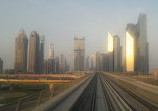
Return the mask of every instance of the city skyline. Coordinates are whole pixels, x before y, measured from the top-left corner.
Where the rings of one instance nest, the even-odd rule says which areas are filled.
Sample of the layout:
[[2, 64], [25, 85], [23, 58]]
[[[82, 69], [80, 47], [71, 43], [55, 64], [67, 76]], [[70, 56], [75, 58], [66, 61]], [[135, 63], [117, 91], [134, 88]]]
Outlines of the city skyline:
[[[5, 1], [1, 3], [1, 11], [6, 10], [7, 13], [3, 13], [1, 19], [2, 23], [0, 36], [4, 42], [0, 42], [1, 46], [6, 48], [6, 50], [0, 48], [1, 53], [0, 56], [4, 62], [4, 68], [14, 68], [14, 46], [14, 40], [20, 29], [22, 28], [26, 31], [26, 35], [29, 37], [31, 30], [37, 30], [38, 33], [44, 33], [46, 41], [45, 51], [46, 59], [48, 56], [48, 50], [47, 45], [48, 47], [48, 41], [56, 46], [55, 51], [58, 56], [62, 53], [68, 57], [68, 61], [70, 61], [72, 67], [73, 59], [73, 37], [76, 36], [80, 37], [84, 36], [86, 37], [85, 46], [88, 50], [85, 57], [90, 55], [98, 51], [98, 50], [103, 53], [106, 52], [106, 42], [107, 36], [106, 34], [108, 31], [118, 35], [120, 38], [121, 46], [124, 42], [125, 30], [127, 23], [136, 23], [137, 19], [138, 19], [139, 13], [145, 12], [147, 15], [148, 33], [149, 49], [150, 71], [158, 67], [157, 58], [158, 54], [151, 54], [156, 52], [157, 42], [156, 36], [158, 35], [156, 32], [157, 27], [156, 20], [158, 18], [156, 14], [158, 10], [155, 10], [157, 2], [153, 0], [152, 2], [146, 1], [141, 1], [134, 3], [132, 1], [131, 9], [126, 6], [128, 3], [124, 1], [119, 3], [118, 1], [112, 2], [102, 2], [104, 1], [97, 2], [93, 1], [79, 2], [63, 2], [63, 3], [55, 1], [57, 5], [56, 8], [54, 5], [48, 5], [52, 3], [51, 1], [43, 2], [45, 1], [34, 1], [12, 2]], [[48, 13], [42, 13], [42, 16], [47, 16], [44, 18], [41, 17], [40, 20], [35, 19], [41, 15], [39, 8], [44, 4], [49, 6], [42, 11]], [[118, 8], [112, 10], [108, 5], [112, 4]], [[11, 10], [5, 8], [6, 4], [13, 9]], [[34, 15], [34, 14], [37, 16], [29, 16], [32, 18], [27, 20], [29, 14]], [[17, 6], [25, 8], [20, 8], [23, 10], [18, 10], [18, 8], [13, 8]], [[27, 4], [31, 4], [30, 9], [26, 8]], [[58, 12], [56, 14], [53, 10], [51, 14], [52, 9], [54, 9]], [[73, 20], [73, 19], [80, 17], [82, 19]], [[20, 16], [12, 16], [11, 12], [14, 14]], [[66, 15], [67, 19], [61, 19]], [[59, 9], [59, 6], [63, 6], [63, 8]], [[74, 7], [74, 11], [69, 10]], [[104, 8], [105, 4], [108, 7]], [[35, 9], [33, 12], [29, 11]], [[62, 13], [58, 15], [59, 11]], [[123, 3], [123, 6], [119, 5]], [[7, 20], [3, 19], [7, 17]], [[53, 20], [52, 17], [56, 17]], [[9, 19], [13, 17], [13, 20]], [[19, 15], [24, 15], [23, 17]], [[53, 8], [50, 6], [54, 6]], [[79, 12], [83, 12], [79, 14]], [[48, 26], [48, 22], [50, 23]], [[63, 13], [68, 12], [65, 14]], [[13, 21], [18, 20], [15, 22]], [[69, 27], [66, 29], [64, 28]]]

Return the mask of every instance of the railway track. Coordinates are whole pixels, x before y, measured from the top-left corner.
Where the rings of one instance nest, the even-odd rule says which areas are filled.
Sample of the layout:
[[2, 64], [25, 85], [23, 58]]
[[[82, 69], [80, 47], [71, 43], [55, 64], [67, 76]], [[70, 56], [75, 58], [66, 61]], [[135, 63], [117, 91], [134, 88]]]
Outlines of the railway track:
[[105, 97], [106, 95], [106, 99], [105, 101], [107, 102], [109, 111], [119, 111], [117, 110], [124, 111], [135, 111], [135, 110], [124, 98], [119, 95], [119, 94], [111, 85], [106, 79], [104, 75], [100, 74], [99, 75], [100, 79], [102, 83], [102, 88], [103, 86]]
[[135, 88], [135, 87], [128, 83], [122, 82], [124, 81], [118, 81], [121, 83], [126, 85], [123, 85], [119, 84], [115, 81], [117, 80], [113, 80], [108, 77], [106, 77], [108, 81], [111, 85], [114, 85], [112, 86], [116, 88], [115, 89], [121, 88], [118, 90], [121, 90], [128, 94], [129, 97], [130, 95], [131, 99], [131, 100], [135, 101], [135, 105], [137, 102], [137, 107], [135, 107], [135, 109], [145, 111], [145, 110], [150, 111], [158, 111], [158, 107], [156, 106], [155, 106], [149, 102], [145, 100], [139, 96], [134, 92]]
[[97, 76], [95, 75], [89, 84], [88, 87], [85, 88], [85, 89], [79, 98], [74, 104], [71, 108], [70, 111], [94, 111], [95, 109], [96, 92], [96, 88], [97, 84], [96, 86], [97, 80]]

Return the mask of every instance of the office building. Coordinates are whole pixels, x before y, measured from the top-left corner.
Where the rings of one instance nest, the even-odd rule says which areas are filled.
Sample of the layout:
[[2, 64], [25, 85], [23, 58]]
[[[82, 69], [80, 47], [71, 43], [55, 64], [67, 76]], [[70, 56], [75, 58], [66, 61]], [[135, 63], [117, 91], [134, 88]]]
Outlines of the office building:
[[50, 43], [49, 46], [49, 55], [48, 62], [48, 66], [47, 70], [48, 74], [54, 74], [55, 72], [55, 66], [54, 53], [54, 45]]
[[77, 71], [84, 71], [84, 66], [85, 52], [85, 38], [74, 38], [74, 70]]
[[30, 35], [30, 39], [29, 52], [29, 59], [28, 72], [31, 73], [40, 73], [39, 66], [40, 59], [39, 54], [39, 35], [36, 31], [32, 31]]
[[3, 72], [3, 61], [0, 57], [0, 74], [4, 73]]
[[39, 51], [40, 63], [39, 61], [40, 67], [40, 73], [43, 74], [44, 72], [44, 46], [45, 42], [44, 44], [45, 40], [45, 36], [42, 34], [41, 33], [39, 37], [40, 39]]
[[60, 71], [59, 66], [59, 58], [57, 57], [55, 57], [55, 72], [57, 75]]
[[86, 61], [86, 70], [89, 71], [89, 65], [90, 63], [89, 56], [87, 56]]
[[16, 36], [15, 43], [15, 56], [14, 65], [14, 69], [15, 73], [19, 73], [17, 74], [22, 73], [26, 73], [27, 71], [27, 57], [28, 43], [28, 39], [24, 31], [25, 30], [21, 30], [17, 37]]
[[108, 64], [109, 68], [109, 72], [118, 72], [120, 67], [120, 63], [119, 59], [120, 55], [120, 39], [117, 35], [113, 36], [108, 32], [108, 54], [109, 58], [108, 56], [109, 62]]
[[91, 70], [95, 70], [96, 68], [96, 62], [95, 55], [93, 54], [91, 55], [90, 64], [90, 68]]
[[65, 55], [61, 54], [60, 59], [60, 73], [64, 73], [65, 71], [65, 63], [66, 65], [65, 61], [66, 61], [64, 56]]
[[96, 52], [96, 70], [99, 71], [100, 69], [100, 52]]
[[138, 43], [138, 62], [139, 60], [138, 65], [138, 72], [140, 72], [142, 74], [148, 74], [149, 68], [149, 56], [148, 51], [149, 53], [148, 49], [147, 34], [147, 27], [146, 18], [146, 14], [139, 14], [138, 23], [137, 21], [136, 27], [137, 31]]
[[147, 29], [146, 18], [146, 14], [140, 14], [138, 19], [138, 23], [136, 25], [134, 24], [128, 24], [126, 29], [126, 33], [125, 48], [125, 64], [126, 68], [125, 68], [127, 72], [134, 72], [138, 74], [148, 74], [149, 68], [149, 54], [147, 38]]

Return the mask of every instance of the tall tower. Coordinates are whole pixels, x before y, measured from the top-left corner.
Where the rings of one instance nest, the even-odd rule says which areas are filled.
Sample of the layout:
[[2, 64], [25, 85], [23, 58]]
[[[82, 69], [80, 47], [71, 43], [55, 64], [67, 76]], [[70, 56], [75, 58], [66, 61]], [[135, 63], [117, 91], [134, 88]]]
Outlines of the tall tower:
[[114, 47], [113, 43], [114, 45], [113, 37], [108, 31], [108, 54], [109, 58], [108, 56], [109, 60], [109, 72], [113, 72], [114, 70], [114, 49], [113, 45]]
[[0, 74], [2, 74], [3, 70], [3, 61], [0, 57]]
[[15, 58], [14, 65], [15, 73], [26, 73], [27, 71], [27, 55], [28, 43], [28, 39], [24, 31], [25, 30], [21, 30], [17, 37], [16, 36], [15, 43]]
[[28, 72], [31, 73], [39, 73], [39, 35], [36, 31], [32, 31], [30, 36], [30, 40], [29, 53], [29, 59]]
[[114, 56], [113, 54], [114, 58], [114, 72], [119, 72], [120, 70], [120, 38], [116, 35], [114, 36], [113, 37], [113, 47], [114, 53], [113, 51]]
[[118, 72], [120, 67], [120, 63], [119, 59], [120, 55], [120, 39], [117, 35], [113, 36], [108, 32], [108, 54], [109, 58], [108, 56], [109, 60], [109, 72]]
[[89, 55], [86, 59], [86, 70], [89, 70], [89, 61], [90, 63], [89, 59]]
[[63, 54], [61, 54], [60, 59], [60, 73], [64, 73], [65, 71], [65, 58]]
[[55, 72], [57, 75], [60, 71], [59, 70], [59, 58], [57, 57], [55, 57]]
[[96, 66], [96, 62], [95, 55], [93, 53], [91, 56], [91, 61], [90, 59], [91, 67], [90, 65], [91, 69], [91, 70], [95, 70]]
[[84, 70], [84, 66], [85, 52], [85, 38], [74, 38], [74, 70], [77, 71], [83, 71]]
[[39, 53], [41, 54], [39, 54], [40, 60], [40, 73], [42, 73], [43, 75], [44, 71], [44, 46], [45, 36], [42, 34], [41, 33], [39, 37], [40, 37]]
[[49, 52], [48, 65], [48, 73], [51, 74], [55, 73], [55, 66], [54, 53], [54, 46], [51, 42], [49, 45]]
[[49, 59], [54, 59], [54, 46], [51, 42], [49, 45]]
[[96, 52], [96, 70], [99, 71], [100, 69], [100, 52]]
[[149, 70], [149, 64], [148, 49], [147, 34], [147, 27], [146, 18], [146, 14], [139, 14], [139, 16], [138, 21], [136, 25], [138, 37], [138, 55], [139, 55], [138, 59], [139, 63], [138, 64], [139, 72], [141, 72], [143, 74], [147, 74]]
[[137, 41], [137, 36], [136, 25], [134, 24], [127, 24], [126, 32], [125, 45], [125, 68], [127, 72], [133, 72], [137, 71], [138, 67], [138, 62], [137, 64], [138, 60], [137, 62], [138, 51], [137, 51], [138, 49], [137, 44], [138, 46]]

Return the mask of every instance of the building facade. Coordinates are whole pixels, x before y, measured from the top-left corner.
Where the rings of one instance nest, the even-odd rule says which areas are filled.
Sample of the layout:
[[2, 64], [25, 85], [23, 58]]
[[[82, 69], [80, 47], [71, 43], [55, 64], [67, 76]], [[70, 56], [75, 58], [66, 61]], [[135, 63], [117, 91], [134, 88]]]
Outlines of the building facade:
[[86, 70], [89, 71], [89, 62], [90, 64], [89, 55], [86, 59]]
[[45, 40], [45, 36], [42, 34], [40, 34], [39, 39], [40, 37], [40, 42], [39, 51], [40, 63], [39, 61], [40, 65], [40, 73], [43, 74], [44, 72], [44, 48], [45, 42], [44, 44]]
[[3, 61], [0, 57], [0, 74], [4, 73], [3, 72]]
[[109, 58], [108, 56], [109, 63], [108, 65], [109, 67], [109, 72], [119, 72], [120, 64], [120, 39], [117, 35], [113, 36], [108, 32], [108, 54]]
[[96, 70], [99, 71], [100, 69], [100, 52], [96, 52]]
[[36, 31], [32, 31], [30, 35], [30, 39], [29, 52], [29, 59], [28, 72], [31, 73], [40, 73], [39, 66], [40, 61], [39, 50], [39, 35]]
[[126, 72], [134, 72], [140, 74], [148, 74], [149, 68], [149, 54], [147, 38], [147, 27], [146, 18], [146, 14], [140, 14], [138, 20], [137, 24], [128, 24], [126, 29], [126, 33], [125, 48], [125, 60]]
[[24, 31], [25, 30], [21, 30], [17, 37], [16, 36], [15, 43], [15, 56], [14, 65], [14, 69], [15, 73], [26, 73], [27, 71], [27, 57], [28, 43], [28, 39]]
[[85, 38], [74, 38], [74, 70], [77, 71], [84, 71], [84, 66], [85, 52]]

